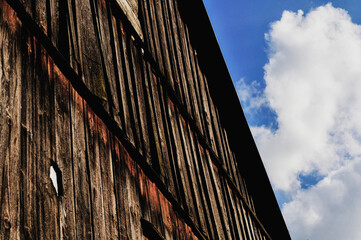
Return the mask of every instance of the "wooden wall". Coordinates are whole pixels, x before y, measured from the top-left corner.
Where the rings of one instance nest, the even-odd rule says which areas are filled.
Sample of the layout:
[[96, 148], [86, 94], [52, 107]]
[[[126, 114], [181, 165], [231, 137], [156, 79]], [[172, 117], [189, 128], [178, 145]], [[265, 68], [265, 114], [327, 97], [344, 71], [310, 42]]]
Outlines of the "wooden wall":
[[[217, 107], [212, 100], [206, 77], [200, 66], [197, 51], [192, 47], [188, 27], [183, 21], [176, 0], [152, 0], [128, 1], [138, 19], [130, 19], [119, 2], [103, 0], [53, 0], [39, 1], [0, 0], [0, 239], [271, 239], [257, 217], [252, 198], [248, 193], [246, 183], [238, 171], [236, 156], [230, 147], [226, 131], [222, 126]], [[50, 178], [51, 165], [57, 170], [59, 188], [57, 193]], [[133, 23], [139, 21], [141, 33]]]

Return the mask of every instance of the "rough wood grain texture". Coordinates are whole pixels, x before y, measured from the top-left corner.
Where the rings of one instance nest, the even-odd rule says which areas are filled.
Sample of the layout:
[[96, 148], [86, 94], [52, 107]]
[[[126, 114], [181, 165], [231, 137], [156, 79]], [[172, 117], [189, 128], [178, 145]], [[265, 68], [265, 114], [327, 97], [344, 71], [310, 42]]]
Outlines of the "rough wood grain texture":
[[125, 168], [124, 157], [126, 153], [121, 143], [117, 138], [113, 137], [113, 151], [112, 151], [114, 170], [114, 180], [115, 188], [114, 188], [116, 199], [117, 207], [118, 223], [119, 235], [120, 239], [127, 239], [128, 234], [127, 233], [127, 229], [128, 224], [127, 219], [125, 216], [129, 216], [129, 209], [127, 206], [126, 194], [125, 189], [125, 179], [126, 181]]
[[103, 190], [102, 193], [102, 199], [103, 203], [105, 224], [106, 232], [107, 239], [118, 239], [118, 228], [117, 223], [118, 219], [116, 209], [116, 203], [114, 191], [114, 184], [112, 159], [111, 150], [111, 144], [110, 140], [111, 138], [111, 134], [104, 123], [99, 119], [97, 125], [98, 130], [99, 146], [99, 155], [101, 171], [102, 185]]
[[78, 239], [88, 239], [92, 238], [93, 232], [91, 205], [89, 171], [87, 163], [87, 159], [84, 116], [84, 100], [71, 87], [70, 92], [71, 125], [72, 152], [74, 183], [74, 194], [76, 231], [76, 235]]
[[70, 84], [57, 67], [56, 68], [49, 58], [50, 64], [50, 71], [54, 86], [54, 122], [55, 126], [54, 137], [54, 143], [53, 147], [54, 157], [53, 161], [56, 163], [61, 171], [62, 175], [63, 196], [59, 197], [59, 204], [58, 206], [59, 216], [60, 238], [71, 239], [76, 238], [76, 227], [75, 216], [76, 212], [74, 198], [75, 200], [74, 191], [74, 165], [72, 155], [71, 127], [70, 90]]
[[213, 239], [214, 232], [213, 231], [214, 223], [214, 219], [211, 212], [211, 209], [208, 208], [209, 204], [207, 203], [207, 199], [205, 195], [205, 191], [204, 181], [202, 178], [202, 172], [199, 165], [199, 161], [201, 161], [202, 156], [198, 148], [198, 143], [196, 138], [192, 131], [189, 129], [190, 138], [190, 142], [192, 150], [193, 156], [193, 163], [197, 187], [197, 192], [200, 206], [199, 207], [199, 215], [201, 227], [206, 234], [207, 235], [208, 235], [210, 239]]
[[175, 166], [178, 173], [178, 180], [180, 191], [181, 196], [183, 200], [183, 206], [192, 219], [194, 216], [194, 209], [191, 204], [192, 204], [192, 199], [189, 187], [189, 180], [186, 174], [184, 155], [184, 149], [182, 149], [182, 144], [181, 140], [182, 136], [178, 126], [179, 114], [173, 103], [169, 99], [168, 104], [170, 121], [172, 130], [171, 134], [171, 138], [174, 142], [175, 148], [175, 153], [176, 153], [174, 157], [175, 161]]
[[118, 83], [118, 87], [117, 85], [119, 104], [120, 110], [119, 115], [122, 120], [122, 129], [127, 135], [131, 142], [134, 144], [134, 140], [132, 127], [129, 114], [130, 114], [129, 110], [130, 104], [127, 98], [127, 89], [125, 83], [127, 77], [126, 73], [125, 64], [125, 60], [123, 51], [123, 31], [124, 31], [122, 22], [114, 17], [113, 19], [115, 46], [118, 74], [118, 79], [116, 80]]
[[232, 239], [230, 235], [230, 226], [231, 226], [228, 220], [225, 208], [225, 204], [222, 197], [221, 190], [221, 182], [220, 184], [221, 179], [219, 175], [218, 169], [214, 164], [210, 163], [212, 162], [208, 154], [208, 161], [206, 162], [208, 166], [208, 170], [211, 178], [212, 185], [214, 189], [214, 192], [217, 205], [218, 209], [221, 219], [222, 226], [225, 233], [226, 239]]
[[102, 66], [101, 56], [99, 49], [99, 43], [97, 39], [97, 34], [96, 15], [95, 17], [91, 0], [87, 1], [75, 1], [73, 11], [75, 11], [76, 16], [77, 36], [79, 45], [80, 59], [81, 69], [83, 81], [92, 92], [96, 96], [100, 99], [106, 101], [107, 97]]
[[155, 15], [154, 8], [155, 1], [151, 1], [147, 0], [147, 4], [144, 6], [148, 8], [144, 8], [146, 14], [149, 16], [149, 24], [151, 28], [149, 29], [151, 32], [151, 36], [153, 37], [154, 47], [154, 51], [155, 51], [153, 56], [156, 60], [157, 61], [160, 72], [164, 75], [165, 71], [165, 65], [164, 60], [165, 62], [163, 51], [164, 51], [162, 45], [161, 40], [159, 35], [159, 31], [157, 21], [157, 16]]
[[155, 133], [157, 137], [157, 141], [155, 143], [157, 151], [157, 154], [153, 157], [156, 165], [155, 166], [160, 174], [165, 177], [164, 167], [165, 162], [169, 162], [169, 158], [165, 135], [164, 128], [164, 123], [162, 117], [161, 101], [160, 100], [162, 96], [160, 95], [158, 86], [159, 84], [159, 80], [152, 72], [149, 81], [149, 85], [151, 93], [152, 102], [154, 110], [154, 119], [152, 119], [153, 124]]
[[194, 51], [191, 44], [190, 45], [190, 40], [188, 30], [188, 28], [185, 28], [185, 33], [186, 41], [188, 48], [188, 56], [190, 64], [191, 75], [188, 79], [189, 83], [189, 88], [191, 100], [191, 105], [195, 122], [197, 127], [203, 136], [204, 132], [203, 127], [201, 123], [201, 116], [199, 104], [199, 100], [197, 96], [197, 82], [196, 84], [197, 78], [194, 56]]
[[188, 49], [188, 45], [186, 33], [186, 27], [180, 15], [178, 8], [175, 8], [174, 12], [175, 12], [178, 31], [179, 40], [181, 48], [184, 70], [186, 74], [186, 81], [182, 82], [182, 87], [184, 90], [185, 100], [184, 104], [187, 109], [188, 113], [190, 113], [191, 117], [193, 117], [193, 113], [191, 108], [192, 102], [190, 98], [190, 82], [192, 78], [191, 66], [190, 63], [188, 53], [189, 53]]
[[37, 182], [36, 196], [38, 216], [37, 223], [40, 229], [40, 238], [45, 239], [53, 239], [58, 237], [60, 232], [58, 222], [58, 203], [57, 194], [54, 194], [53, 184], [50, 178], [50, 167], [53, 160], [53, 154], [52, 147], [54, 143], [53, 140], [53, 136], [54, 122], [52, 117], [54, 104], [53, 99], [53, 81], [49, 73], [51, 71], [50, 67], [51, 63], [48, 55], [45, 49], [40, 44], [37, 46], [36, 61], [38, 70], [37, 74], [36, 83], [35, 96], [41, 96], [36, 98], [36, 108], [35, 112], [37, 115], [36, 119], [37, 123], [34, 125], [39, 128], [34, 130], [38, 155], [38, 164], [36, 176]]
[[220, 214], [218, 210], [214, 192], [209, 174], [209, 170], [208, 170], [206, 161], [208, 161], [208, 152], [207, 152], [200, 146], [198, 146], [199, 148], [201, 159], [200, 157], [199, 163], [199, 167], [201, 170], [201, 175], [205, 191], [205, 195], [207, 200], [208, 208], [210, 211], [212, 215], [213, 226], [214, 230], [214, 234], [215, 236], [219, 236], [220, 238], [225, 239], [224, 230], [223, 232], [220, 216]]
[[170, 31], [169, 37], [172, 41], [173, 51], [175, 51], [171, 54], [174, 56], [174, 64], [173, 68], [175, 68], [178, 73], [178, 74], [174, 80], [175, 87], [177, 94], [182, 102], [184, 103], [185, 99], [185, 94], [183, 89], [182, 86], [187, 81], [186, 79], [185, 70], [184, 68], [180, 43], [180, 38], [177, 26], [177, 17], [175, 12], [174, 3], [173, 1], [166, 0], [167, 2], [166, 7], [167, 5], [168, 11], [168, 16], [171, 26], [169, 27]]
[[86, 141], [87, 162], [89, 170], [90, 185], [92, 222], [94, 229], [94, 239], [105, 239], [106, 237], [104, 210], [103, 191], [103, 185], [101, 175], [100, 152], [99, 148], [98, 127], [98, 118], [93, 111], [90, 106], [85, 103], [85, 112], [84, 116]]
[[132, 64], [134, 71], [133, 84], [135, 88], [136, 94], [136, 98], [139, 120], [140, 124], [141, 140], [141, 144], [143, 147], [142, 152], [144, 157], [149, 161], [151, 152], [150, 145], [148, 120], [149, 118], [148, 113], [146, 109], [147, 106], [146, 101], [145, 88], [144, 84], [145, 80], [147, 74], [144, 71], [143, 60], [141, 57], [141, 55], [133, 42], [131, 42], [130, 50], [132, 62]]
[[34, 71], [32, 68], [34, 61], [32, 56], [34, 49], [33, 39], [30, 35], [23, 43], [23, 46], [27, 46], [28, 53], [23, 57], [22, 64], [22, 78], [21, 89], [22, 93], [21, 102], [22, 107], [21, 110], [21, 131], [20, 135], [21, 149], [20, 182], [20, 228], [20, 238], [35, 238], [35, 231], [33, 221], [33, 201], [29, 200], [33, 197], [32, 189], [34, 189], [34, 185], [32, 175], [34, 167], [34, 161], [28, 161], [28, 159], [33, 159], [34, 153], [32, 141], [32, 124], [33, 98], [32, 94]]
[[166, 37], [170, 35], [169, 34], [166, 30], [165, 20], [163, 14], [163, 8], [164, 8], [160, 0], [156, 1], [150, 1], [150, 10], [153, 15], [156, 19], [157, 29], [158, 29], [158, 33], [157, 37], [159, 38], [161, 49], [160, 48], [164, 62], [164, 71], [163, 73], [167, 79], [168, 80], [170, 81], [171, 86], [173, 86], [173, 73], [171, 64], [171, 60], [170, 56], [168, 42]]
[[143, 35], [141, 26], [139, 20], [137, 16], [138, 9], [138, 5], [135, 0], [126, 0], [128, 1], [120, 0], [116, 0], [117, 3], [120, 7], [126, 16], [132, 24], [135, 30], [141, 39], [142, 37], [143, 39]]
[[106, 90], [110, 113], [113, 118], [119, 123], [119, 104], [117, 88], [116, 83], [116, 71], [115, 56], [113, 56], [114, 52], [114, 42], [113, 38], [111, 17], [110, 4], [107, 2], [99, 0], [94, 0], [93, 4], [94, 6], [94, 11], [93, 15], [96, 16], [95, 20], [98, 31], [98, 37], [97, 37], [100, 47], [100, 52], [101, 62]]
[[19, 205], [20, 197], [18, 193], [20, 192], [20, 178], [21, 142], [19, 137], [21, 129], [21, 97], [22, 89], [21, 84], [22, 72], [21, 64], [22, 62], [21, 53], [23, 45], [18, 36], [20, 35], [20, 21], [15, 17], [15, 13], [5, 1], [0, 1], [2, 11], [0, 14], [0, 100], [0, 192], [0, 239], [18, 239], [20, 235], [20, 213], [21, 209]]
[[81, 74], [81, 61], [82, 61], [81, 57], [80, 44], [78, 36], [77, 20], [75, 0], [61, 0], [59, 3], [59, 11], [64, 12], [59, 17], [59, 50], [64, 56], [69, 55], [69, 61], [71, 66], [77, 74]]
[[133, 74], [131, 66], [130, 45], [130, 41], [132, 41], [132, 37], [126, 30], [122, 24], [120, 24], [120, 31], [118, 31], [122, 34], [120, 37], [123, 67], [124, 85], [125, 94], [127, 99], [129, 114], [129, 119], [125, 120], [128, 121], [129, 120], [133, 135], [133, 143], [139, 148], [141, 143], [140, 142], [140, 132], [138, 126], [139, 122], [138, 113], [136, 107], [135, 97], [136, 97], [133, 86], [132, 81]]
[[[87, 0], [60, 0], [30, 1], [8, 0], [26, 22], [21, 23], [5, 0], [0, 0], [0, 138], [0, 183], [0, 239], [143, 239], [142, 219], [147, 221], [163, 239], [264, 239], [265, 233], [255, 214], [255, 207], [245, 181], [238, 171], [237, 159], [222, 123], [208, 84], [208, 77], [193, 45], [191, 33], [179, 7], [180, 3], [174, 0], [138, 1], [123, 1], [133, 13], [132, 17], [141, 16], [145, 43], [132, 19], [118, 7], [119, 1]], [[50, 166], [57, 170], [59, 188], [56, 192], [49, 174]], [[12, 175], [19, 176], [10, 181]]]

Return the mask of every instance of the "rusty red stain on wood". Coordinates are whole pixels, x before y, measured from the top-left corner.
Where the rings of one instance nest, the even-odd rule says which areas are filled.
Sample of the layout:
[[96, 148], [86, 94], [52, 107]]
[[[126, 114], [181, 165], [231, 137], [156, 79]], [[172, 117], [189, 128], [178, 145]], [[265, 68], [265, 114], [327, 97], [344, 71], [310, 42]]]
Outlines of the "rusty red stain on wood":
[[174, 104], [170, 98], [168, 98], [168, 103], [172, 110], [173, 112], [174, 110]]
[[21, 24], [20, 20], [17, 18], [17, 14], [16, 13], [5, 0], [0, 0], [0, 5], [2, 16], [2, 17], [12, 33], [14, 33], [18, 31]]
[[147, 182], [148, 189], [150, 196], [149, 195], [150, 204], [152, 208], [152, 209], [155, 213], [159, 214], [161, 213], [160, 206], [158, 198], [158, 190], [154, 183], [149, 180]]
[[[131, 157], [118, 138], [112, 135], [105, 124], [94, 112], [91, 108], [77, 92], [71, 87], [78, 112], [83, 112], [83, 104], [87, 111], [86, 118], [89, 127], [92, 133], [98, 133], [102, 141], [107, 145], [109, 137], [114, 137], [115, 142], [114, 146], [114, 150], [116, 157], [116, 161], [124, 161], [125, 164], [130, 174], [136, 181], [140, 188], [140, 192], [141, 196], [149, 200], [149, 203], [153, 214], [159, 214], [163, 220], [164, 225], [168, 232], [172, 232], [176, 231], [181, 237], [181, 239], [196, 239], [196, 237], [193, 233], [191, 228], [175, 213], [171, 204], [165, 196], [160, 191], [155, 184], [148, 179], [140, 167]], [[40, 57], [42, 66], [49, 76], [49, 79], [58, 80], [64, 88], [69, 88], [69, 81], [55, 64], [53, 60], [48, 55], [45, 49], [41, 46], [40, 56], [36, 56], [36, 51], [34, 51], [34, 57]], [[181, 118], [183, 125], [189, 127], [184, 119]], [[33, 47], [36, 48], [37, 43], [35, 38], [33, 42]], [[173, 102], [169, 100], [171, 108], [175, 109]], [[202, 147], [200, 146], [201, 150], [204, 151]]]
[[127, 36], [126, 35], [123, 25], [122, 21], [118, 21], [120, 26], [121, 31], [123, 36]]
[[160, 202], [162, 210], [163, 221], [166, 228], [169, 232], [171, 230], [173, 226], [172, 225], [172, 221], [171, 217], [170, 210], [171, 207], [169, 201], [163, 196], [165, 195], [159, 194]]
[[106, 9], [106, 4], [105, 0], [100, 0], [101, 4], [104, 9]]
[[185, 129], [187, 126], [187, 124], [184, 118], [180, 115], [180, 118], [182, 123]]
[[202, 155], [205, 153], [204, 150], [204, 149], [200, 144], [199, 142], [198, 145]]
[[98, 128], [100, 137], [102, 141], [106, 146], [108, 145], [108, 141], [109, 131], [105, 124], [102, 120], [98, 118]]
[[214, 170], [218, 173], [218, 168], [214, 163], [212, 160], [211, 162]]
[[88, 121], [89, 129], [90, 129], [92, 134], [96, 134], [95, 133], [97, 129], [97, 117], [89, 105], [85, 102], [84, 101], [85, 107], [86, 111], [87, 109], [87, 113], [86, 117]]

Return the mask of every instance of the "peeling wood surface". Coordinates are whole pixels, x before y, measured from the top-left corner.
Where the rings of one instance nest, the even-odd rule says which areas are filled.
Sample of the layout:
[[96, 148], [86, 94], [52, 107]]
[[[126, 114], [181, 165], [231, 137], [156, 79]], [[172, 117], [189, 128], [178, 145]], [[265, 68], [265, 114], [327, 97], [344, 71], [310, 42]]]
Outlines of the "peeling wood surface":
[[[271, 239], [256, 216], [252, 198], [248, 193], [247, 186], [238, 169], [236, 156], [233, 152], [208, 88], [207, 79], [200, 66], [196, 51], [191, 44], [187, 25], [183, 22], [176, 0], [160, 0], [124, 1], [81, 0], [37, 1], [0, 0], [0, 239], [150, 239], [141, 223], [146, 221], [161, 239]], [[58, 195], [49, 176], [52, 163], [60, 169], [58, 183], [64, 190]], [[121, 2], [139, 13], [138, 25], [131, 19], [125, 19], [130, 13], [121, 13], [117, 6]], [[34, 29], [38, 29], [44, 35], [40, 36]], [[32, 19], [24, 23], [19, 19]]]

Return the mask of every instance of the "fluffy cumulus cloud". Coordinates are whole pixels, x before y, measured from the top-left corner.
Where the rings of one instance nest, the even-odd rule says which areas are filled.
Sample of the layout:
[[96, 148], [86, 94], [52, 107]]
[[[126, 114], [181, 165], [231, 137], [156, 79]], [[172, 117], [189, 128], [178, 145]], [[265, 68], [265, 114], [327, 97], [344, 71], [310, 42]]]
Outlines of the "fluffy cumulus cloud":
[[[273, 109], [277, 115], [278, 128], [274, 130], [264, 126], [255, 126], [251, 128], [274, 189], [287, 196], [288, 201], [283, 204], [282, 210], [289, 229], [294, 239], [361, 239], [361, 185], [361, 26], [354, 24], [346, 11], [328, 4], [312, 10], [305, 15], [303, 11], [294, 12], [284, 11], [281, 19], [271, 24], [270, 32], [265, 36], [269, 47], [269, 62], [264, 66], [266, 87], [261, 94], [253, 94], [254, 89], [250, 85], [251, 94], [247, 92], [243, 82], [238, 83], [239, 95], [246, 111], [255, 111], [261, 104]], [[321, 180], [313, 183], [311, 187], [305, 188], [302, 181], [315, 174]]]

